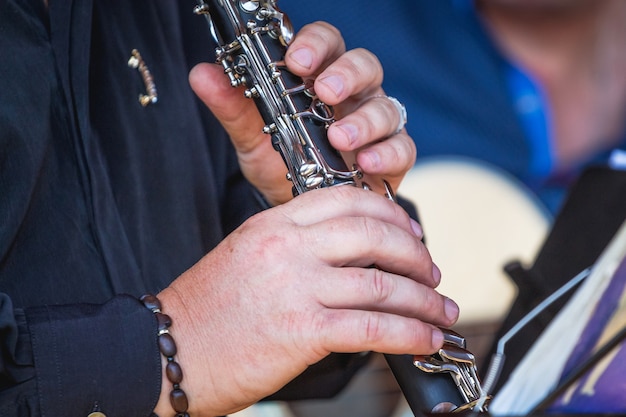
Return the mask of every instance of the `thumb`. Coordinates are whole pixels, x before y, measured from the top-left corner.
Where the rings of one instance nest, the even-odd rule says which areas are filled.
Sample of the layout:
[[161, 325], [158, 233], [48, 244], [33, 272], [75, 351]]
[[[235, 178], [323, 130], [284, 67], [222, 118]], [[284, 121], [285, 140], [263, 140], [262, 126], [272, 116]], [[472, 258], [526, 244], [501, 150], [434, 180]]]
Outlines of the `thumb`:
[[279, 153], [273, 148], [270, 136], [263, 133], [264, 122], [254, 102], [244, 96], [242, 88], [233, 88], [225, 75], [222, 67], [215, 64], [202, 63], [195, 66], [189, 74], [189, 81], [193, 90], [220, 122], [227, 132], [237, 152], [240, 168], [245, 176], [266, 198], [272, 204], [282, 203], [292, 198], [290, 182], [285, 179], [286, 170], [285, 165]]
[[225, 75], [222, 67], [215, 64], [202, 63], [195, 66], [189, 74], [189, 81], [192, 89], [217, 118], [231, 137], [236, 148], [239, 153], [249, 153], [262, 141], [266, 141], [266, 136], [261, 132], [264, 124], [253, 102], [245, 97], [241, 88], [234, 88], [230, 85], [229, 80]]

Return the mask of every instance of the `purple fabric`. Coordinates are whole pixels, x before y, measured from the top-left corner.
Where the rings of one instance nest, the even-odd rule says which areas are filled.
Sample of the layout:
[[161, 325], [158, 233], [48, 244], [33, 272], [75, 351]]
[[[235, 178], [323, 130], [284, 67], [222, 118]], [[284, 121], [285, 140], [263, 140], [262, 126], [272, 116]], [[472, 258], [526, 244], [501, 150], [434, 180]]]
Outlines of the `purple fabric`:
[[[565, 413], [587, 413], [591, 412], [612, 413], [626, 413], [626, 350], [623, 343], [617, 347], [618, 351], [609, 353], [605, 358], [610, 358], [608, 365], [601, 361], [581, 378], [550, 407], [550, 411]], [[624, 294], [626, 281], [626, 258], [624, 258], [616, 271], [598, 304], [594, 313], [585, 328], [577, 345], [572, 352], [563, 373], [562, 378], [566, 377], [576, 366], [586, 360], [597, 350], [600, 337], [614, 315]]]

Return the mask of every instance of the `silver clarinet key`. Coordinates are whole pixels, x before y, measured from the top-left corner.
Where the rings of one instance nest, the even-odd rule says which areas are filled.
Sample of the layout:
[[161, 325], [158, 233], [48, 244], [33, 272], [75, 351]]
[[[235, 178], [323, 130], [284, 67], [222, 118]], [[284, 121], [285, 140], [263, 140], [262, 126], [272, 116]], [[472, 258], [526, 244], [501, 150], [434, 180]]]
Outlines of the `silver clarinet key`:
[[[471, 352], [466, 349], [466, 340], [462, 336], [455, 332], [448, 329], [442, 329], [444, 336], [444, 344], [437, 354], [429, 356], [427, 355], [416, 355], [414, 358], [414, 365], [423, 372], [432, 373], [446, 373], [450, 374], [461, 395], [466, 403], [460, 406], [453, 405], [453, 407], [446, 406], [442, 411], [451, 412], [456, 412], [474, 408], [483, 393], [483, 389], [481, 385], [477, 370], [475, 357]], [[479, 411], [486, 411], [486, 403], [481, 408]]]
[[468, 389], [467, 396], [470, 398], [475, 399], [479, 398], [482, 393], [482, 389], [477, 374], [476, 364], [474, 355], [465, 349], [452, 345], [445, 345], [439, 350], [439, 355], [443, 360], [443, 361], [456, 364], [460, 369], [463, 374], [467, 389]]
[[444, 343], [449, 344], [455, 345], [461, 348], [466, 349], [466, 340], [463, 336], [456, 332], [450, 329], [441, 328], [444, 336]]
[[472, 397], [468, 395], [470, 389], [463, 371], [457, 364], [439, 360], [432, 356], [414, 356], [414, 365], [419, 369], [425, 372], [432, 373], [449, 373], [452, 377], [456, 385], [459, 389], [464, 401], [469, 402]]

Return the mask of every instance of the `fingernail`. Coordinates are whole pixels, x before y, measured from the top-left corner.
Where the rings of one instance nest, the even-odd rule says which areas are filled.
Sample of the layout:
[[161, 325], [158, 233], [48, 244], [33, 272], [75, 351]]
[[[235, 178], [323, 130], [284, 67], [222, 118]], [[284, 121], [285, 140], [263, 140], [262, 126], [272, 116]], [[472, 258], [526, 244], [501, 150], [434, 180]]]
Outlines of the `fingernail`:
[[410, 223], [413, 231], [416, 236], [417, 237], [421, 240], [423, 237], [423, 230], [421, 226], [416, 220], [412, 219], [410, 219]]
[[434, 279], [436, 284], [438, 285], [440, 283], [442, 274], [441, 275], [441, 271], [436, 264], [433, 263], [432, 270], [433, 279]]
[[444, 306], [444, 313], [446, 317], [447, 318], [452, 322], [456, 322], [459, 312], [459, 308], [457, 304], [452, 300], [451, 299], [446, 297], [445, 299]]
[[334, 92], [336, 96], [340, 96], [344, 89], [344, 85], [342, 80], [340, 76], [331, 75], [317, 81], [322, 83], [330, 88]]
[[300, 65], [308, 69], [310, 69], [312, 65], [313, 60], [313, 56], [310, 50], [306, 48], [301, 48], [294, 51], [290, 53], [290, 58]]
[[438, 349], [443, 345], [444, 341], [444, 337], [443, 333], [439, 328], [435, 327], [433, 327], [432, 336], [432, 345], [434, 349]]

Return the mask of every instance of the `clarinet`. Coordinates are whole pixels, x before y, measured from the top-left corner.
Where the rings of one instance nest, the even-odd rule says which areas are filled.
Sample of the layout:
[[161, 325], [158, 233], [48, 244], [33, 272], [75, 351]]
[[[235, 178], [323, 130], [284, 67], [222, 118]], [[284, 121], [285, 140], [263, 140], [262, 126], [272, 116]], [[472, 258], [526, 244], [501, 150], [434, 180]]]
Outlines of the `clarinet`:
[[[222, 65], [233, 87], [244, 86], [244, 95], [254, 101], [265, 123], [264, 133], [271, 135], [272, 145], [280, 154], [288, 170], [287, 179], [292, 182], [294, 196], [317, 188], [349, 185], [369, 189], [369, 185], [362, 181], [362, 174], [356, 166], [348, 168], [340, 154], [328, 142], [326, 132], [334, 117], [333, 108], [317, 99], [311, 83], [287, 71], [284, 60], [285, 52], [295, 33], [288, 16], [277, 7], [276, 0], [200, 0], [193, 12], [205, 16], [216, 47], [216, 62]], [[467, 350], [463, 336], [444, 328], [444, 346], [434, 355], [384, 355], [414, 415], [469, 410], [474, 410], [483, 392], [477, 374], [474, 356]], [[394, 193], [388, 183], [384, 182], [386, 196], [395, 201]], [[483, 411], [486, 407], [480, 403], [477, 411]]]

